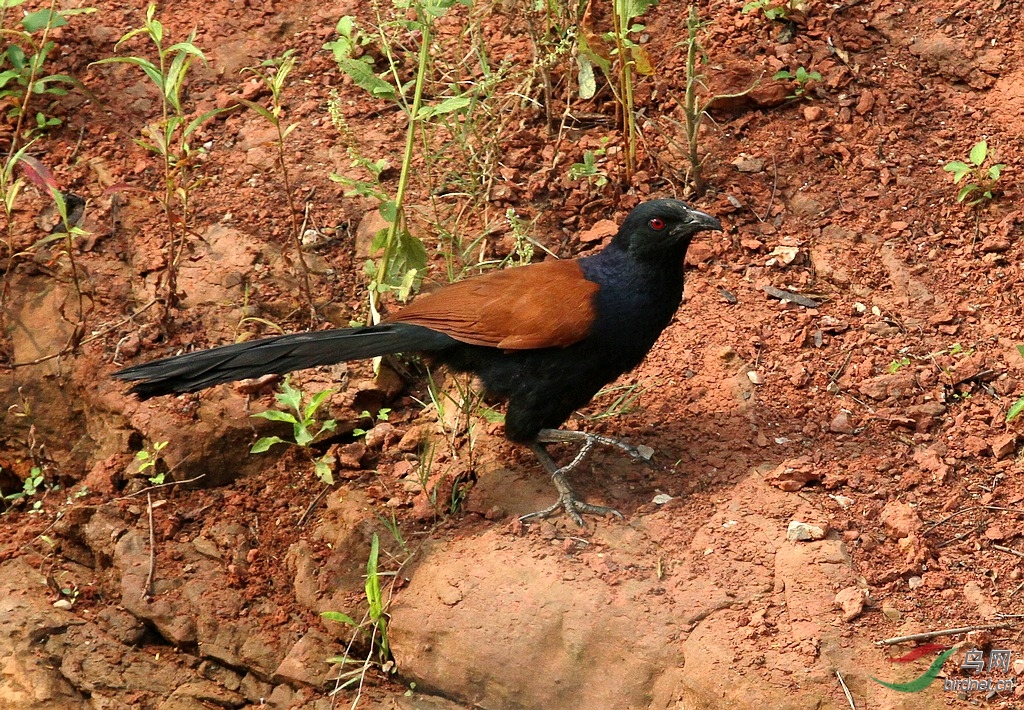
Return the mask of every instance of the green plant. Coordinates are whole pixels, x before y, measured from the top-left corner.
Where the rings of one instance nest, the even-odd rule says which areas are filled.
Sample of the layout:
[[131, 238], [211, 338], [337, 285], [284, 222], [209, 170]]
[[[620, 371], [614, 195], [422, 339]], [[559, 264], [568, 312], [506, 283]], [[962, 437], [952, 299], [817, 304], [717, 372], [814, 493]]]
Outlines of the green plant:
[[[375, 651], [381, 669], [387, 671], [393, 669], [393, 662], [390, 651], [387, 626], [389, 619], [387, 611], [388, 602], [384, 599], [379, 570], [379, 539], [377, 534], [373, 533], [370, 550], [367, 562], [364, 592], [369, 608], [360, 623], [350, 616], [341, 612], [326, 611], [321, 613], [322, 618], [351, 626], [359, 631], [368, 625], [371, 630], [369, 655], [362, 661], [355, 661], [359, 667], [340, 676], [344, 681], [339, 687], [343, 689], [358, 682], [360, 686], [366, 673], [373, 664], [372, 657]], [[332, 657], [327, 662], [345, 664], [354, 663], [347, 652], [343, 655]]]
[[315, 475], [325, 484], [332, 485], [334, 480], [331, 468], [335, 458], [328, 454], [318, 455], [312, 454], [311, 444], [323, 433], [336, 431], [336, 420], [328, 419], [318, 424], [316, 417], [317, 412], [333, 390], [323, 390], [310, 396], [308, 403], [303, 404], [304, 396], [301, 390], [292, 386], [288, 375], [282, 383], [279, 390], [275, 395], [275, 399], [286, 410], [270, 409], [251, 415], [271, 421], [283, 422], [291, 425], [293, 429], [293, 439], [289, 441], [278, 436], [260, 437], [251, 448], [249, 453], [262, 453], [267, 451], [273, 446], [280, 443], [298, 446], [309, 454], [314, 464]]
[[974, 207], [984, 200], [991, 200], [994, 196], [994, 190], [1003, 170], [1006, 166], [1002, 163], [992, 164], [986, 168], [985, 164], [988, 158], [988, 142], [982, 139], [973, 146], [968, 156], [969, 164], [959, 160], [949, 161], [942, 170], [952, 173], [955, 185], [959, 185], [966, 177], [969, 181], [959, 189], [956, 199], [962, 203], [973, 195], [977, 196], [967, 204]]
[[388, 200], [383, 192], [374, 196], [381, 197], [380, 214], [389, 225], [374, 238], [372, 249], [382, 251], [378, 262], [368, 261], [365, 266], [369, 282], [371, 321], [379, 321], [378, 305], [380, 296], [388, 292], [396, 292], [400, 299], [405, 300], [423, 277], [427, 259], [425, 246], [408, 232], [405, 214], [405, 201], [411, 175], [416, 140], [424, 123], [439, 116], [463, 110], [472, 102], [471, 96], [464, 94], [450, 96], [430, 105], [423, 103], [434, 21], [447, 13], [457, 0], [395, 0], [395, 7], [408, 13], [400, 25], [406, 33], [418, 32], [420, 44], [415, 63], [416, 73], [412, 84], [412, 98], [406, 95], [408, 84], [402, 81], [400, 71], [403, 62], [394, 52], [395, 46], [385, 32], [385, 24], [378, 19], [379, 46], [388, 64], [383, 77], [374, 72], [371, 57], [355, 57], [356, 48], [372, 40], [360, 31], [353, 17], [343, 16], [336, 27], [338, 38], [324, 46], [332, 52], [340, 70], [375, 98], [392, 101], [407, 114], [406, 140], [395, 196]]
[[163, 170], [163, 190], [156, 195], [163, 209], [168, 229], [162, 290], [166, 304], [173, 307], [178, 303], [177, 272], [189, 232], [191, 191], [200, 183], [192, 167], [193, 150], [189, 142], [196, 130], [212, 117], [232, 107], [211, 109], [189, 120], [184, 101], [186, 80], [193, 60], [198, 59], [205, 64], [205, 55], [194, 43], [196, 32], [194, 28], [185, 41], [166, 46], [163, 24], [155, 18], [156, 4], [149, 4], [143, 26], [131, 30], [121, 37], [115, 47], [119, 48], [133, 38], [142, 35], [148, 38], [156, 49], [156, 62], [140, 56], [118, 56], [98, 60], [95, 64], [123, 63], [139, 67], [158, 89], [161, 102], [161, 117], [143, 129], [143, 137], [135, 142], [161, 158]]
[[[1024, 394], [1022, 394], [1010, 407], [1006, 415], [1006, 422], [1010, 422], [1020, 415], [1024, 410]], [[1017, 345], [1017, 352], [1024, 358], [1024, 345]]]
[[42, 111], [36, 111], [33, 117], [33, 126], [23, 132], [25, 117], [30, 115], [29, 106], [32, 97], [41, 95], [58, 96], [65, 95], [68, 87], [82, 85], [68, 74], [45, 74], [44, 65], [56, 44], [49, 38], [51, 30], [68, 24], [67, 18], [75, 15], [94, 12], [94, 8], [56, 9], [56, 1], [52, 0], [47, 8], [25, 13], [20, 18], [21, 30], [7, 28], [4, 23], [8, 10], [23, 4], [26, 0], [0, 0], [0, 36], [6, 38], [0, 48], [0, 100], [11, 105], [6, 114], [8, 119], [17, 119], [10, 154], [14, 154], [19, 138], [28, 138], [61, 124], [60, 119], [47, 115]]
[[617, 385], [603, 388], [593, 397], [596, 402], [602, 398], [614, 395], [611, 402], [601, 411], [585, 417], [590, 420], [595, 421], [627, 414], [635, 410], [637, 401], [648, 388], [637, 383], [626, 385]]
[[888, 374], [894, 374], [911, 363], [910, 357], [904, 357], [897, 360], [892, 360], [886, 369]]
[[707, 64], [707, 57], [699, 38], [700, 32], [705, 25], [700, 19], [695, 6], [690, 4], [687, 22], [687, 35], [684, 41], [687, 50], [686, 69], [686, 88], [684, 96], [683, 109], [685, 120], [684, 130], [687, 140], [685, 151], [689, 164], [688, 180], [695, 194], [699, 196], [707, 189], [703, 174], [704, 158], [700, 157], [698, 147], [700, 128], [709, 107], [717, 100], [740, 97], [751, 91], [756, 86], [757, 80], [744, 91], [733, 94], [713, 95], [702, 101], [698, 95], [703, 91], [707, 91], [704, 74], [699, 67]]
[[295, 204], [288, 166], [285, 156], [285, 141], [298, 124], [292, 123], [286, 126], [282, 120], [284, 109], [282, 98], [285, 83], [295, 64], [294, 50], [288, 49], [281, 57], [264, 60], [259, 67], [246, 67], [242, 72], [248, 72], [258, 77], [271, 93], [270, 108], [266, 107], [256, 102], [242, 98], [238, 101], [260, 115], [273, 125], [277, 133], [275, 144], [277, 149], [277, 162], [282, 178], [290, 225], [290, 232], [300, 271], [303, 293], [309, 307], [311, 323], [315, 319], [316, 315], [310, 282], [309, 268], [305, 260], [303, 250], [301, 229]]
[[[372, 415], [368, 410], [363, 410], [359, 415], [361, 419], [371, 419], [374, 425], [379, 423], [388, 421], [391, 410], [390, 408], [380, 408], [376, 415]], [[368, 430], [356, 427], [351, 433], [356, 437], [366, 437]]]
[[138, 463], [138, 469], [139, 473], [145, 475], [150, 472], [154, 475], [147, 476], [151, 484], [158, 485], [164, 484], [165, 479], [165, 472], [156, 473], [156, 464], [158, 460], [160, 452], [168, 445], [168, 441], [161, 442], [154, 442], [151, 450], [147, 447], [137, 452], [135, 458]]
[[760, 12], [769, 20], [773, 21], [777, 20], [782, 21], [790, 20], [794, 13], [806, 11], [807, 0], [785, 0], [781, 2], [777, 0], [753, 0], [744, 5], [741, 10], [742, 14], [748, 14], [752, 12]]
[[800, 99], [809, 97], [806, 90], [807, 83], [811, 81], [820, 82], [822, 78], [821, 74], [816, 71], [808, 72], [804, 66], [799, 66], [794, 73], [787, 70], [781, 70], [775, 73], [772, 78], [774, 80], [790, 80], [794, 81], [796, 85], [792, 94], [786, 97], [790, 99]]
[[[656, 4], [657, 0], [611, 0], [611, 30], [599, 36], [592, 35], [588, 40], [586, 31], [579, 38], [582, 96], [592, 95], [589, 85], [592, 81], [592, 64], [598, 66], [608, 79], [615, 99], [621, 109], [621, 120], [624, 148], [624, 180], [628, 185], [636, 169], [638, 134], [634, 93], [637, 75], [654, 75], [653, 64], [646, 50], [632, 38], [643, 31], [646, 25], [634, 22]], [[602, 46], [606, 43], [610, 46], [607, 50]]]
[[504, 267], [508, 261], [512, 261], [521, 266], [532, 262], [535, 252], [534, 248], [535, 244], [529, 235], [530, 223], [519, 217], [514, 208], [510, 207], [506, 209], [505, 217], [513, 235], [514, 247], [511, 253], [499, 264], [499, 268]]
[[596, 162], [596, 156], [601, 156], [606, 152], [603, 148], [596, 151], [584, 150], [583, 163], [575, 163], [570, 166], [568, 175], [571, 180], [576, 180], [585, 179], [592, 182], [598, 187], [602, 187], [607, 184], [608, 180], [607, 175], [604, 171], [598, 168]]
[[[0, 499], [9, 507], [10, 504], [18, 500], [30, 498], [41, 492], [45, 483], [43, 473], [41, 468], [37, 466], [33, 466], [30, 470], [29, 474], [23, 482], [21, 491], [4, 495], [0, 490]], [[37, 500], [33, 504], [29, 512], [37, 513], [42, 511], [42, 500]]]

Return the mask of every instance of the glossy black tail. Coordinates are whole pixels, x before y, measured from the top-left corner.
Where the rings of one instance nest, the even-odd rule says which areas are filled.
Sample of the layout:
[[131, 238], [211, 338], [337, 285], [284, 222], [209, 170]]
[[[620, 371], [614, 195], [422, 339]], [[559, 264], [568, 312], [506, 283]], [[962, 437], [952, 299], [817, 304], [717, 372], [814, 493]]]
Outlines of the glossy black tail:
[[191, 392], [207, 388], [217, 384], [272, 374], [282, 374], [301, 369], [401, 352], [440, 350], [456, 343], [451, 337], [425, 327], [400, 323], [391, 323], [377, 326], [291, 334], [272, 337], [174, 356], [126, 368], [114, 373], [115, 378], [137, 383], [129, 390], [142, 399], [169, 394]]

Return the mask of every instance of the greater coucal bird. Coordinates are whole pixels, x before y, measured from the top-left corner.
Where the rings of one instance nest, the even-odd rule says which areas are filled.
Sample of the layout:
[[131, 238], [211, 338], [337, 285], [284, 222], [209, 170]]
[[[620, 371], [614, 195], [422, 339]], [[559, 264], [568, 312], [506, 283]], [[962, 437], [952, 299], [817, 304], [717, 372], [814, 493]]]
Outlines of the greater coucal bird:
[[[120, 370], [113, 376], [136, 383], [130, 390], [141, 398], [196, 391], [221, 383], [395, 353], [417, 351], [455, 371], [475, 373], [489, 393], [508, 399], [504, 433], [510, 440], [528, 445], [551, 475], [560, 497], [551, 507], [525, 517], [546, 516], [562, 507], [581, 526], [581, 513], [619, 515], [614, 509], [588, 504], [577, 499], [564, 476], [581, 462], [596, 443], [616, 446], [635, 458], [646, 458], [638, 448], [608, 437], [558, 429], [575, 410], [585, 405], [605, 385], [639, 364], [668, 324], [683, 298], [683, 261], [692, 237], [700, 231], [722, 229], [719, 220], [678, 200], [660, 199], [643, 203], [631, 211], [608, 246], [596, 254], [576, 259], [548, 261], [474, 276], [416, 299], [379, 325], [275, 336], [166, 358]], [[579, 441], [581, 449], [570, 464], [559, 468], [543, 444]]]

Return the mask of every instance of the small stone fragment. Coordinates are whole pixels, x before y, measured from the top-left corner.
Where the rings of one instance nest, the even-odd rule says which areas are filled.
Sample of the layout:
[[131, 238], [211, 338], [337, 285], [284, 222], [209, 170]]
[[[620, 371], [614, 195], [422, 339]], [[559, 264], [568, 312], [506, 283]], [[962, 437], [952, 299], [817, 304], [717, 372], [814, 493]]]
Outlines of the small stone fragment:
[[849, 587], [840, 591], [835, 598], [835, 604], [843, 610], [843, 619], [848, 622], [858, 618], [863, 612], [867, 600], [867, 596], [865, 591], [857, 587]]
[[1017, 434], [1011, 432], [1000, 436], [990, 441], [991, 450], [994, 456], [997, 460], [1008, 458], [1015, 454], [1017, 447]]
[[786, 539], [793, 542], [800, 541], [812, 541], [824, 539], [826, 531], [821, 527], [795, 520], [792, 520], [787, 529]]
[[923, 524], [916, 510], [909, 505], [898, 501], [889, 501], [882, 510], [880, 516], [881, 521], [889, 535], [896, 538], [905, 538], [919, 531]]
[[820, 481], [821, 477], [816, 471], [813, 463], [810, 457], [800, 457], [793, 459], [787, 459], [766, 476], [766, 482], [784, 491], [793, 492], [798, 490], [808, 483]]
[[850, 418], [850, 413], [845, 410], [840, 410], [830, 423], [829, 428], [831, 432], [841, 434], [855, 434], [855, 429]]

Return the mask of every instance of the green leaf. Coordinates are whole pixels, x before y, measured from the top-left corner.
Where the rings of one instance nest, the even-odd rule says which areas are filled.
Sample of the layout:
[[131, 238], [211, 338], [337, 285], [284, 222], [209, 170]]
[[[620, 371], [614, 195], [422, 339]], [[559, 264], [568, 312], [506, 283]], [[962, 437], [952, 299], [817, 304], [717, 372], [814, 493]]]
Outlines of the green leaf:
[[447, 98], [440, 103], [433, 106], [427, 106], [421, 107], [416, 120], [424, 120], [435, 116], [457, 112], [468, 106], [472, 101], [471, 97], [464, 95]]
[[593, 65], [585, 52], [579, 52], [576, 58], [578, 70], [578, 92], [581, 99], [586, 100], [593, 98], [596, 93], [596, 79]]
[[1017, 345], [1016, 348], [1021, 356], [1022, 357], [1024, 357], [1024, 345]]
[[987, 142], [983, 140], [975, 144], [971, 150], [969, 158], [974, 165], [980, 166], [984, 163], [987, 156]]
[[[388, 200], [381, 203], [378, 209], [382, 217], [389, 223], [395, 223], [398, 217], [398, 210], [397, 203], [393, 200]], [[383, 242], [379, 245], [375, 246], [375, 248], [383, 247]], [[376, 242], [376, 237], [374, 241]]]
[[360, 625], [357, 622], [347, 615], [343, 613], [339, 612], [326, 611], [321, 613], [321, 617], [325, 619], [339, 623], [342, 623], [357, 627]]
[[330, 462], [324, 459], [331, 459], [332, 462], [334, 457], [323, 457], [325, 458], [317, 459], [314, 463], [314, 472], [317, 478], [326, 485], [333, 485], [334, 481], [333, 474], [331, 469]]
[[291, 424], [297, 423], [296, 417], [291, 413], [273, 409], [269, 409], [264, 411], [253, 414], [251, 416], [265, 419], [271, 421], [285, 422]]
[[352, 39], [354, 31], [356, 27], [356, 17], [349, 15], [347, 15], [340, 18], [336, 26], [336, 32], [343, 37], [348, 39]]
[[330, 389], [326, 389], [313, 395], [310, 402], [305, 409], [304, 415], [306, 419], [311, 419], [327, 397], [334, 392]]
[[962, 202], [973, 192], [978, 189], [979, 189], [979, 185], [973, 183], [969, 183], [960, 189], [958, 193], [956, 198], [958, 202]]
[[924, 674], [910, 682], [904, 683], [888, 683], [880, 680], [872, 676], [872, 680], [886, 687], [896, 691], [908, 693], [921, 691], [928, 687], [936, 678], [946, 660], [958, 649], [954, 646], [938, 656]]
[[337, 58], [339, 69], [351, 77], [355, 83], [375, 97], [391, 100], [397, 100], [397, 91], [392, 84], [375, 74], [371, 66], [365, 61], [348, 58]]
[[297, 413], [301, 413], [301, 391], [291, 385], [290, 380], [290, 376], [281, 383], [280, 392], [275, 394], [275, 398], [280, 403]]
[[996, 164], [989, 167], [988, 174], [989, 180], [993, 181], [993, 182], [998, 180], [1000, 176], [1002, 171], [1005, 167], [1005, 164]]
[[382, 616], [383, 609], [378, 570], [379, 546], [378, 534], [374, 533], [371, 540], [371, 549], [368, 557], [365, 587], [365, 593], [369, 606], [370, 616], [375, 620]]
[[287, 444], [288, 442], [276, 436], [271, 437], [264, 437], [257, 440], [250, 450], [250, 453], [263, 453], [270, 449], [274, 444], [283, 443]]
[[794, 78], [792, 73], [787, 70], [781, 70], [777, 72], [772, 76], [772, 80], [785, 80]]
[[49, 25], [52, 28], [63, 27], [69, 23], [57, 12], [52, 13], [47, 9], [34, 12], [26, 14], [21, 23], [24, 28], [27, 32], [34, 32], [43, 29]]
[[182, 135], [184, 138], [188, 138], [198, 127], [210, 119], [219, 114], [232, 110], [236, 106], [217, 108], [206, 111], [195, 118], [185, 127]]
[[1016, 418], [1024, 409], [1024, 395], [1022, 395], [1010, 408], [1007, 413], [1005, 421], [1009, 422]]
[[297, 425], [294, 427], [295, 443], [301, 447], [306, 447], [315, 439], [314, 435], [310, 433], [308, 429], [303, 426]]
[[963, 177], [972, 171], [971, 167], [961, 161], [951, 161], [944, 166], [942, 170], [952, 173], [954, 178], [954, 184], [958, 184]]

